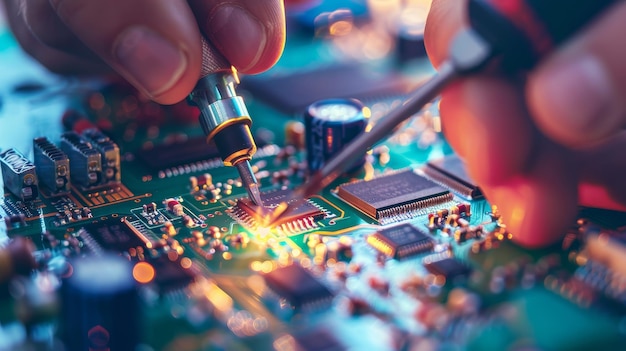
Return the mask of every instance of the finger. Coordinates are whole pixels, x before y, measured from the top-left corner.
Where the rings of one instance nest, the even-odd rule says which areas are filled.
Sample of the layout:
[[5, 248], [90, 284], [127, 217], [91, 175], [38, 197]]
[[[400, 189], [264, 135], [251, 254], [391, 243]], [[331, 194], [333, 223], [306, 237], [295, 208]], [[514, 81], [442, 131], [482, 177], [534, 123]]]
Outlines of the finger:
[[625, 211], [626, 209], [626, 183], [624, 183], [624, 176], [626, 173], [626, 140], [626, 132], [620, 132], [612, 138], [601, 144], [580, 153], [581, 155], [581, 169], [580, 201], [581, 205], [592, 207], [608, 208]]
[[8, 22], [14, 36], [26, 53], [39, 61], [44, 66], [51, 71], [56, 73], [68, 75], [101, 74], [111, 73], [110, 67], [100, 62], [89, 60], [66, 53], [49, 47], [41, 43], [32, 33], [24, 21], [18, 1], [4, 1]]
[[466, 25], [465, 16], [465, 0], [433, 0], [431, 8], [427, 19], [424, 36], [426, 50], [431, 61], [436, 68], [441, 62], [447, 58], [448, 54], [448, 49], [450, 42], [457, 32]]
[[513, 234], [513, 240], [526, 247], [541, 247], [557, 242], [574, 222], [578, 210], [577, 203], [577, 182], [576, 169], [567, 152], [551, 144], [544, 142], [538, 147], [535, 160], [527, 172], [514, 177], [498, 186], [487, 186], [484, 190], [490, 202], [497, 205], [508, 230]]
[[489, 184], [500, 183], [525, 170], [531, 155], [536, 134], [530, 120], [526, 114], [521, 95], [517, 88], [500, 78], [482, 76], [463, 80], [444, 91], [440, 105], [442, 122], [446, 137], [455, 150], [468, 163], [468, 171], [479, 184]]
[[21, 2], [22, 13], [26, 24], [36, 38], [40, 40], [43, 44], [55, 49], [97, 61], [101, 61], [91, 50], [86, 47], [74, 33], [67, 28], [57, 15], [48, 0], [8, 0], [15, 2]]
[[285, 40], [285, 23], [284, 6], [282, 0], [234, 0], [230, 1], [216, 0], [189, 0], [190, 5], [193, 9], [200, 27], [209, 40], [240, 72], [253, 74], [267, 70], [276, 63], [283, 51]]
[[621, 129], [626, 123], [626, 78], [626, 46], [621, 45], [626, 27], [626, 4], [620, 2], [589, 29], [543, 63], [531, 78], [528, 85], [529, 104], [538, 125], [547, 134], [556, 140], [574, 147], [592, 144], [610, 136]]
[[81, 40], [87, 46], [138, 89], [156, 101], [165, 104], [175, 103], [183, 99], [195, 86], [200, 71], [201, 57], [200, 34], [193, 14], [185, 0], [121, 0], [99, 1], [67, 0], [50, 0], [52, 6], [61, 19]]

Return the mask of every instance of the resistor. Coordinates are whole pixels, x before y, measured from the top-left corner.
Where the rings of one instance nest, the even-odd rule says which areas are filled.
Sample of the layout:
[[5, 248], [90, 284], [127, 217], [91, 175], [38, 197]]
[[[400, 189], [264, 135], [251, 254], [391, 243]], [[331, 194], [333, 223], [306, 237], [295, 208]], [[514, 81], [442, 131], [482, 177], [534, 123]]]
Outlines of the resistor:
[[467, 217], [471, 216], [471, 205], [468, 203], [462, 203], [457, 205], [451, 209], [452, 213], [459, 215], [463, 215]]
[[182, 216], [184, 213], [183, 207], [178, 200], [171, 198], [169, 198], [165, 200], [164, 199], [163, 203], [171, 213], [177, 216]]

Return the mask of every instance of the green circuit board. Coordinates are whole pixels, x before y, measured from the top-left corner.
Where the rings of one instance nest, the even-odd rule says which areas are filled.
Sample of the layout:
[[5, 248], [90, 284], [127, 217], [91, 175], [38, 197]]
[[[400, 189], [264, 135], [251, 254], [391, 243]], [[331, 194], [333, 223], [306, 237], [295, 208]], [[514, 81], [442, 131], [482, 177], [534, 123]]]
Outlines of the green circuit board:
[[[69, 193], [55, 196], [44, 187], [35, 201], [23, 201], [8, 186], [0, 187], [0, 241], [4, 247], [20, 236], [32, 242], [38, 267], [23, 278], [34, 283], [32, 295], [49, 298], [49, 304], [25, 304], [26, 297], [15, 295], [15, 283], [4, 283], [0, 306], [0, 349], [27, 349], [27, 345], [54, 345], [61, 338], [57, 332], [62, 319], [58, 288], [46, 291], [39, 283], [53, 277], [62, 285], [67, 264], [78, 258], [112, 252], [130, 261], [140, 298], [139, 332], [143, 350], [571, 350], [624, 349], [624, 290], [617, 265], [622, 249], [623, 224], [601, 222], [606, 213], [586, 209], [560, 244], [543, 250], [527, 250], [515, 245], [495, 207], [473, 185], [458, 181], [460, 162], [442, 136], [436, 103], [427, 107], [386, 141], [372, 148], [361, 170], [343, 176], [317, 195], [312, 196], [290, 221], [269, 225], [245, 204], [246, 193], [234, 167], [225, 167], [205, 142], [191, 109], [183, 106], [163, 107], [144, 100], [123, 84], [99, 81], [63, 79], [48, 73], [25, 57], [7, 31], [0, 35], [0, 60], [3, 66], [19, 62], [15, 71], [0, 73], [0, 152], [13, 148], [33, 160], [33, 138], [45, 137], [58, 146], [65, 128], [61, 118], [69, 109], [102, 130], [119, 147], [121, 180], [90, 187], [73, 184]], [[242, 91], [254, 120], [253, 132], [260, 148], [251, 162], [264, 196], [281, 196], [306, 181], [306, 148], [298, 132], [302, 112], [290, 111], [258, 93], [278, 78], [297, 77], [304, 72], [331, 76], [341, 56], [334, 41], [310, 41], [297, 32], [288, 39], [285, 55], [274, 70], [258, 77], [242, 77]], [[357, 66], [400, 80], [403, 89], [414, 86], [433, 72], [425, 58], [398, 72], [385, 60], [359, 62]], [[402, 89], [388, 88], [359, 96], [371, 112], [370, 125], [403, 99]], [[374, 212], [363, 208], [370, 195], [383, 203]], [[607, 250], [606, 237], [614, 244], [615, 250]], [[303, 58], [313, 56], [320, 59], [313, 63]], [[608, 218], [624, 218], [623, 214], [610, 214]], [[297, 92], [284, 90], [286, 99]]]

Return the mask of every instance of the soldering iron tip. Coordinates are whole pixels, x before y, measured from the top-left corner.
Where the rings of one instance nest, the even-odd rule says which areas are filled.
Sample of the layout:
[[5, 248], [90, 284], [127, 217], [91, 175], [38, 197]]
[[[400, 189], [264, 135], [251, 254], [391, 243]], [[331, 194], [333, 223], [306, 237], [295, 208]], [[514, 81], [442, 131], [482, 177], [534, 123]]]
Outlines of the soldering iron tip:
[[246, 160], [238, 163], [235, 165], [239, 172], [243, 185], [246, 189], [250, 198], [254, 204], [258, 206], [263, 206], [262, 201], [259, 189], [257, 180], [252, 170], [250, 163]]
[[256, 183], [252, 183], [254, 184], [249, 184], [249, 187], [247, 188], [249, 196], [253, 203], [257, 205], [258, 206], [263, 206], [263, 205], [260, 192]]

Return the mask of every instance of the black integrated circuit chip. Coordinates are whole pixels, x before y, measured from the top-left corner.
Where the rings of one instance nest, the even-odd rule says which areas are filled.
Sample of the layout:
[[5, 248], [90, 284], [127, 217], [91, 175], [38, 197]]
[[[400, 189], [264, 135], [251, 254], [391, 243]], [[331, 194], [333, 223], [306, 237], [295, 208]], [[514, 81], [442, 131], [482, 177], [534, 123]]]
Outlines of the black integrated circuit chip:
[[429, 235], [420, 231], [415, 227], [409, 224], [403, 224], [392, 227], [383, 229], [372, 235], [367, 238], [367, 242], [376, 249], [387, 256], [392, 258], [401, 259], [432, 250], [434, 246], [434, 241]]
[[269, 273], [263, 275], [267, 286], [279, 296], [287, 301], [295, 310], [312, 309], [318, 306], [321, 307], [329, 303], [333, 296], [332, 292], [325, 286], [321, 283], [304, 268], [296, 263], [288, 266], [279, 268]]
[[142, 149], [136, 152], [137, 156], [145, 165], [154, 170], [159, 170], [204, 160], [214, 159], [219, 157], [219, 153], [214, 143], [207, 144], [204, 137], [197, 137], [168, 143], [158, 144], [151, 147]]
[[[289, 200], [292, 190], [276, 190], [274, 191], [261, 193], [261, 197], [263, 202], [263, 207], [258, 206], [251, 202], [248, 198], [240, 199], [234, 207], [242, 211], [254, 220], [257, 224], [264, 225], [280, 226], [280, 225], [293, 222], [307, 218], [311, 218], [316, 221], [325, 217], [325, 212], [315, 206], [307, 201], [303, 202], [285, 214], [275, 218], [273, 211], [283, 202]], [[271, 219], [271, 223], [267, 222]]]
[[450, 191], [408, 169], [403, 171], [388, 174], [369, 180], [350, 183], [339, 186], [337, 194], [340, 198], [381, 223], [386, 223], [408, 218], [422, 209], [434, 206], [452, 200], [452, 195]]
[[443, 158], [430, 161], [424, 169], [425, 174], [435, 180], [448, 187], [457, 193], [470, 200], [482, 199], [483, 195], [482, 191], [479, 187], [468, 175], [463, 161], [456, 155], [450, 155]]
[[441, 260], [427, 263], [423, 266], [431, 273], [437, 275], [445, 277], [446, 281], [453, 281], [459, 278], [464, 278], [468, 276], [471, 272], [471, 268], [462, 262], [455, 258], [450, 258], [452, 257]]
[[247, 76], [242, 81], [241, 87], [249, 91], [256, 97], [265, 101], [275, 108], [287, 113], [296, 113], [303, 112], [307, 106], [316, 101], [329, 98], [356, 98], [361, 100], [383, 96], [401, 96], [407, 94], [415, 85], [397, 74], [374, 71], [364, 66], [352, 64], [339, 64], [299, 73], [270, 77], [266, 76]]
[[161, 292], [168, 292], [184, 288], [194, 280], [195, 274], [192, 269], [182, 267], [180, 259], [171, 260], [166, 256], [161, 256], [159, 257], [148, 261], [153, 267], [155, 271], [154, 282]]
[[112, 217], [104, 220], [84, 225], [82, 229], [104, 249], [110, 251], [123, 252], [135, 247], [145, 246], [146, 241], [142, 234], [137, 231], [131, 224], [119, 217], [117, 218]]
[[[158, 144], [145, 148], [143, 148], [136, 152], [137, 158], [148, 167], [153, 170], [160, 170], [207, 160], [217, 159], [221, 156], [214, 142], [207, 143], [205, 137], [194, 137], [189, 139], [175, 140], [165, 143]], [[266, 145], [260, 138], [257, 142], [257, 147], [260, 148]]]

